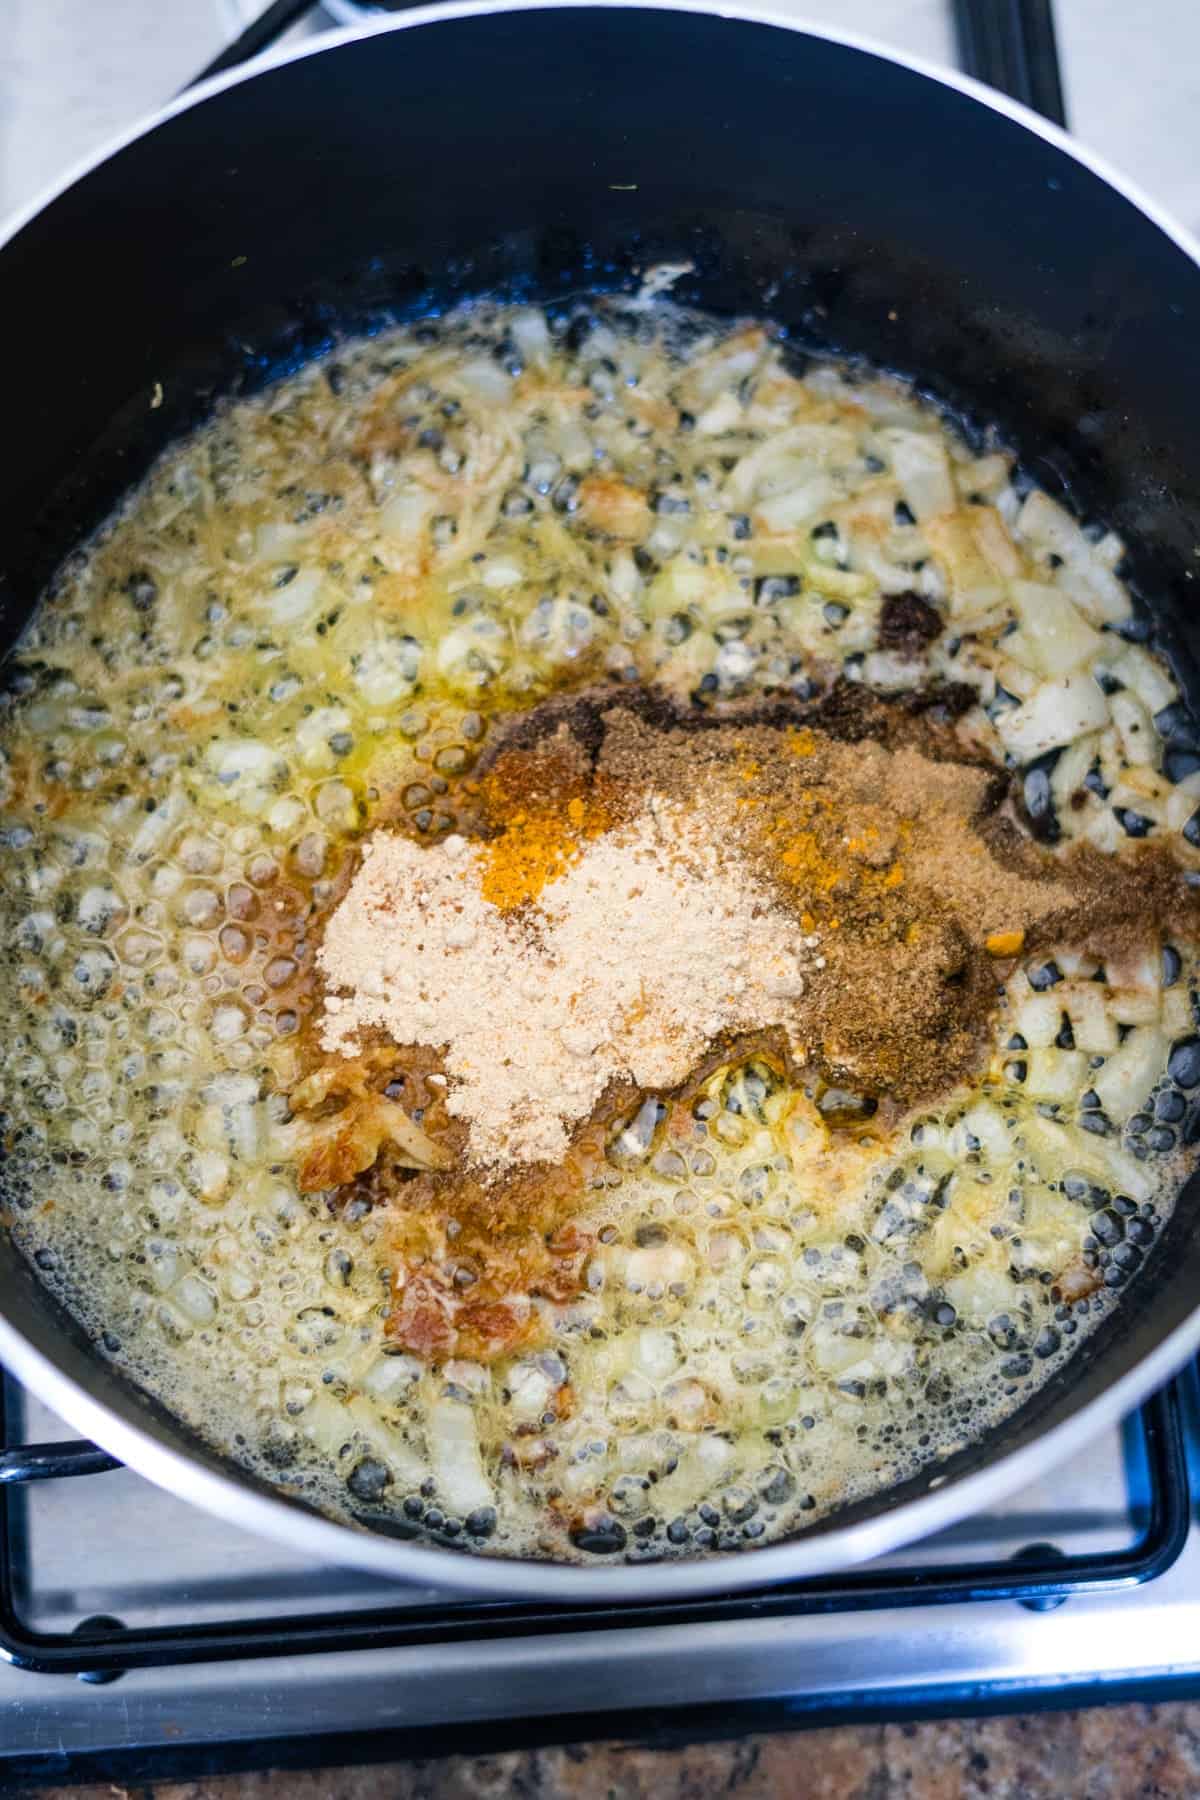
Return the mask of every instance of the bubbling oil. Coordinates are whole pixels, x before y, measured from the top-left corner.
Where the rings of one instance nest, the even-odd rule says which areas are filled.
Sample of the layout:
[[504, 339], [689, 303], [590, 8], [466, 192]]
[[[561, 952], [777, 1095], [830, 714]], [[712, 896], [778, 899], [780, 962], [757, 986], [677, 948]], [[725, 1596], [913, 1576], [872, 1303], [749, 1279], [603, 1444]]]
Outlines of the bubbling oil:
[[[4, 702], [0, 922], [12, 951], [0, 972], [6, 1211], [16, 1243], [105, 1354], [225, 1455], [334, 1516], [462, 1547], [578, 1560], [692, 1554], [768, 1542], [949, 1454], [1008, 1416], [1104, 1318], [1153, 1245], [1196, 1135], [1195, 960], [1187, 946], [1150, 945], [1134, 973], [1069, 960], [1016, 971], [997, 1007], [994, 1060], [980, 1083], [886, 1137], [829, 1114], [763, 1059], [718, 1070], [680, 1121], [665, 1097], [647, 1096], [619, 1122], [578, 1216], [594, 1243], [579, 1298], [541, 1306], [540, 1347], [493, 1364], [420, 1362], [387, 1339], [392, 1277], [387, 1207], [299, 1191], [288, 1089], [293, 1045], [317, 1000], [313, 936], [385, 801], [428, 840], [449, 829], [492, 715], [606, 672], [718, 697], [812, 687], [843, 636], [849, 658], [878, 615], [879, 588], [793, 605], [792, 576], [754, 565], [734, 574], [743, 611], [682, 576], [728, 569], [752, 529], [716, 493], [716, 460], [691, 448], [698, 417], [770, 376], [769, 417], [742, 428], [737, 451], [778, 427], [784, 380], [757, 342], [710, 326], [496, 312], [373, 341], [233, 408], [162, 461], [107, 530], [66, 567], [22, 643]], [[612, 532], [589, 533], [574, 502], [595, 462], [659, 496], [639, 525], [655, 542], [638, 563]], [[945, 427], [886, 383], [873, 403], [936, 438], [963, 483], [983, 478]], [[840, 431], [861, 428], [863, 385], [841, 400], [814, 386]], [[546, 389], [515, 423], [508, 413], [523, 358]], [[696, 411], [663, 411], [682, 381]]]

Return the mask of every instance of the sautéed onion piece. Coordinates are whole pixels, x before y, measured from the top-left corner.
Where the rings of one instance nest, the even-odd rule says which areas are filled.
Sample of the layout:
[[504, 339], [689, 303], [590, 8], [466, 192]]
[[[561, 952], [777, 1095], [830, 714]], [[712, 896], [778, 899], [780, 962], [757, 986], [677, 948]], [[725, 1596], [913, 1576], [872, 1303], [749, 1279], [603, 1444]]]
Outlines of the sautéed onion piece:
[[732, 1055], [679, 1096], [631, 1096], [579, 1160], [571, 1206], [580, 1280], [567, 1298], [528, 1297], [520, 1341], [493, 1359], [416, 1357], [389, 1335], [405, 1187], [453, 1159], [436, 1045], [397, 1068], [384, 1042], [332, 1068], [311, 1063], [321, 925], [350, 883], [362, 834], [382, 823], [433, 844], [461, 825], [492, 723], [558, 691], [606, 682], [655, 684], [692, 707], [809, 701], [842, 680], [897, 700], [936, 690], [963, 743], [1010, 772], [1015, 817], [1056, 858], [1080, 843], [1121, 863], [1153, 843], [1200, 876], [1200, 753], [1170, 673], [1131, 627], [1120, 542], [1019, 481], [1003, 447], [977, 454], [905, 386], [819, 362], [803, 368], [768, 327], [728, 326], [670, 306], [589, 299], [551, 311], [484, 306], [352, 344], [216, 418], [160, 461], [108, 526], [66, 563], [10, 664], [0, 737], [5, 1041], [0, 1057], [7, 1222], [21, 1248], [108, 1355], [226, 1453], [338, 1516], [476, 1549], [580, 1559], [696, 1553], [769, 1541], [940, 1458], [1008, 1415], [1102, 1320], [1152, 1248], [1199, 1133], [1195, 944], [1147, 937], [1102, 957], [1067, 944], [1035, 958], [1000, 943], [990, 1060], [980, 1077], [884, 1133], [848, 1096], [804, 1091], [768, 1053]]

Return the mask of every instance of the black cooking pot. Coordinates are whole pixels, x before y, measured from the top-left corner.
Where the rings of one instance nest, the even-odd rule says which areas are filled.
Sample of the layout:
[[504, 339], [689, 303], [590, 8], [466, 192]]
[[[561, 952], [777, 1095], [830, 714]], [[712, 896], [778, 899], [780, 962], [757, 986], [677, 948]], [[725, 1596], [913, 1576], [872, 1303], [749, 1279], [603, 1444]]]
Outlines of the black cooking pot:
[[[549, 300], [581, 287], [631, 287], [653, 263], [689, 263], [674, 296], [715, 311], [772, 316], [800, 350], [831, 350], [910, 375], [968, 425], [996, 425], [1038, 482], [1126, 538], [1142, 624], [1170, 654], [1186, 696], [1198, 699], [1196, 582], [1200, 571], [1200, 267], [1182, 235], [1050, 127], [994, 96], [849, 44], [724, 12], [612, 5], [498, 8], [438, 7], [363, 35], [340, 35], [212, 84], [173, 106], [24, 219], [0, 251], [10, 435], [0, 590], [4, 642], [14, 639], [55, 567], [170, 441], [204, 417], [218, 396], [259, 386], [351, 332], [486, 293]], [[1200, 1181], [1191, 1181], [1151, 1260], [1090, 1348], [990, 1439], [788, 1542], [735, 1560], [584, 1570], [462, 1558], [331, 1524], [220, 1461], [99, 1361], [6, 1242], [0, 1246], [0, 1354], [62, 1414], [138, 1468], [208, 1506], [332, 1560], [497, 1591], [604, 1597], [713, 1589], [830, 1569], [944, 1524], [1022, 1481], [1141, 1399], [1200, 1343], [1200, 1250], [1193, 1233]]]

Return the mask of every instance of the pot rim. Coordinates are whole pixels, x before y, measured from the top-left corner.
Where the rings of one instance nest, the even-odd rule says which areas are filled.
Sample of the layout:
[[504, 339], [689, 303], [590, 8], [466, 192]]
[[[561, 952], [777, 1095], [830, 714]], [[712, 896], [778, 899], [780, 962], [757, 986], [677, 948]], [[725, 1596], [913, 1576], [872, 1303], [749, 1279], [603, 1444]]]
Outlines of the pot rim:
[[[1148, 1397], [1200, 1348], [1199, 1306], [1147, 1355], [1102, 1393], [1065, 1420], [971, 1474], [932, 1480], [928, 1492], [871, 1517], [744, 1552], [653, 1564], [573, 1566], [555, 1562], [460, 1554], [353, 1528], [209, 1466], [110, 1409], [6, 1319], [0, 1316], [0, 1360], [56, 1413], [141, 1475], [240, 1528], [277, 1541], [312, 1559], [469, 1595], [579, 1602], [697, 1597], [827, 1574], [900, 1548], [1001, 1500], [1049, 1464], [1065, 1459]], [[490, 15], [568, 10], [650, 10], [712, 17], [795, 32], [890, 62], [974, 100], [1036, 135], [1099, 178], [1135, 207], [1200, 268], [1200, 242], [1105, 158], [1077, 144], [1061, 128], [975, 79], [881, 44], [867, 35], [828, 29], [812, 21], [781, 16], [766, 6], [709, 0], [443, 0], [399, 15], [384, 15], [267, 52], [186, 91], [82, 158], [0, 226], [0, 251], [65, 192], [110, 158], [178, 115], [262, 73], [378, 35]]]

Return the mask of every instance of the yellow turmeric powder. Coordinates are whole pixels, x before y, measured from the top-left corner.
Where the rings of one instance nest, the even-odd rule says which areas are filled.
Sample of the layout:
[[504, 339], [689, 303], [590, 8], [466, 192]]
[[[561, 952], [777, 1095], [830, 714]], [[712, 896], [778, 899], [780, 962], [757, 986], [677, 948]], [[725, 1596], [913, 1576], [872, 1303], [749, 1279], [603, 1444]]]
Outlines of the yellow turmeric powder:
[[545, 804], [514, 811], [497, 835], [483, 842], [482, 894], [503, 912], [537, 900], [544, 887], [560, 876], [578, 853], [583, 842], [605, 829], [609, 821], [601, 802], [574, 795], [564, 804]]
[[[905, 875], [902, 863], [893, 858], [879, 831], [870, 823], [854, 836], [846, 833], [841, 813], [824, 800], [807, 792], [793, 814], [776, 816], [764, 834], [780, 875], [803, 895], [807, 904], [803, 920], [812, 920], [812, 907], [853, 897], [861, 901], [879, 897], [904, 885]], [[837, 923], [826, 912], [824, 922], [831, 927]]]

